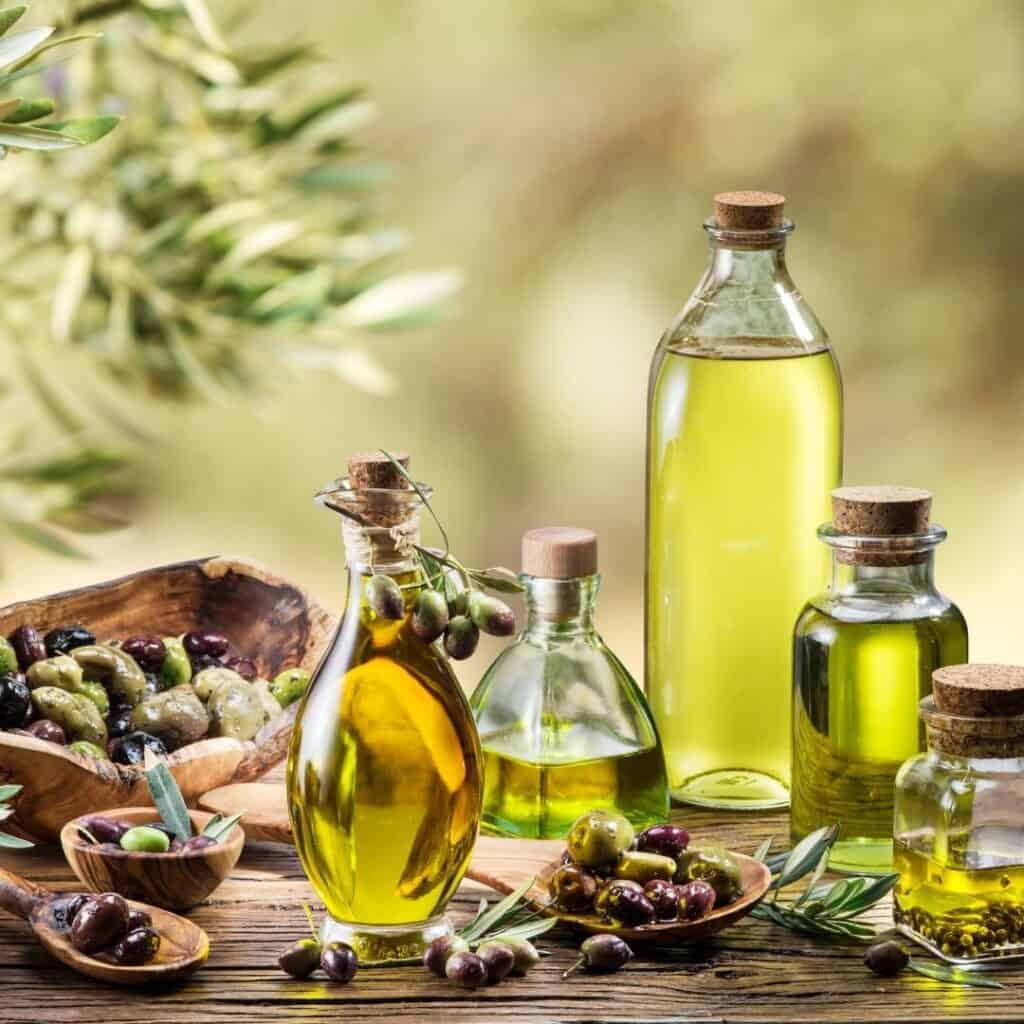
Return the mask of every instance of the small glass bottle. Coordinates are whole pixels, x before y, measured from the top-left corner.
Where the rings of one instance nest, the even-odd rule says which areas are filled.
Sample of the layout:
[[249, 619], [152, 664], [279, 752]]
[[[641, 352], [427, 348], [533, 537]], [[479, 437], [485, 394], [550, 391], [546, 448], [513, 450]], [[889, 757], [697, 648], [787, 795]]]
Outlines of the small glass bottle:
[[[310, 882], [329, 912], [321, 938], [349, 942], [364, 963], [421, 956], [427, 942], [452, 930], [442, 912], [467, 868], [478, 831], [482, 789], [480, 744], [468, 704], [440, 644], [425, 644], [413, 634], [408, 616], [425, 583], [410, 549], [419, 540], [420, 497], [384, 457], [368, 455], [351, 458], [348, 477], [331, 484], [317, 496], [320, 503], [342, 515], [349, 577], [348, 603], [332, 642], [316, 670], [294, 727], [287, 766], [287, 797], [297, 852]], [[399, 618], [383, 618], [371, 608], [366, 587], [374, 575], [388, 575], [401, 589], [405, 613]]]
[[921, 701], [920, 714], [927, 731], [928, 752], [907, 761], [896, 778], [894, 867], [900, 877], [894, 891], [894, 917], [899, 930], [951, 964], [970, 969], [1024, 956], [1024, 668], [977, 664], [946, 667], [933, 673], [934, 695]]
[[789, 803], [791, 626], [808, 594], [826, 585], [828, 556], [814, 541], [813, 531], [828, 515], [828, 493], [841, 482], [842, 396], [838, 369], [826, 332], [789, 274], [784, 247], [794, 224], [783, 218], [783, 196], [758, 191], [717, 194], [714, 217], [704, 223], [711, 245], [708, 265], [690, 300], [660, 341], [652, 363], [648, 399], [646, 636], [646, 690], [661, 734], [673, 798], [702, 806], [750, 810], [784, 807]]
[[830, 868], [864, 875], [891, 871], [893, 782], [900, 763], [925, 748], [923, 730], [918, 720], [918, 702], [930, 693], [933, 670], [968, 659], [968, 631], [960, 610], [935, 588], [933, 549], [947, 537], [945, 529], [929, 522], [932, 497], [928, 491], [902, 487], [844, 487], [833, 491], [833, 521], [818, 528], [819, 538], [833, 549], [833, 581], [828, 591], [809, 600], [795, 626], [793, 672], [793, 746], [791, 830], [797, 840], [814, 830], [838, 822], [841, 830], [829, 861]]
[[523, 838], [563, 838], [575, 819], [592, 808], [616, 809], [639, 828], [666, 820], [669, 808], [666, 774], [658, 735], [642, 692], [619, 660], [595, 631], [594, 610], [599, 584], [596, 534], [584, 529], [544, 528], [528, 531], [523, 538], [523, 576], [527, 614], [526, 628], [490, 667], [473, 694], [471, 703], [480, 733], [485, 765], [483, 827], [488, 833]]

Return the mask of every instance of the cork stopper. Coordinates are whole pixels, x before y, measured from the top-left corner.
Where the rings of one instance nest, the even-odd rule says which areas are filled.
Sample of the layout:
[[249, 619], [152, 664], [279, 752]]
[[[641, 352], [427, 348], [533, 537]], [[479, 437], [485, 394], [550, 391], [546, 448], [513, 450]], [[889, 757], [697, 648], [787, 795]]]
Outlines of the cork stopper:
[[776, 193], [760, 191], [734, 191], [719, 193], [714, 196], [714, 219], [717, 226], [725, 230], [746, 231], [765, 231], [782, 227], [785, 197]]
[[[379, 452], [357, 453], [348, 459], [348, 477], [351, 487], [357, 490], [374, 489], [406, 490], [411, 489], [408, 482], [385, 455]], [[409, 454], [404, 452], [395, 452], [393, 458], [407, 470], [409, 465]]]
[[932, 674], [934, 703], [937, 709], [950, 714], [975, 717], [1024, 715], [1024, 667], [986, 664], [967, 664], [938, 668]]
[[545, 527], [528, 530], [522, 537], [522, 570], [524, 574], [535, 577], [553, 579], [572, 579], [592, 575], [597, 572], [597, 536], [593, 531], [579, 528], [559, 527]]
[[1024, 757], [1024, 667], [983, 664], [966, 664], [939, 668], [932, 673], [933, 695], [921, 701], [921, 714], [927, 728], [929, 746], [945, 753], [966, 757]]
[[[858, 537], [875, 537], [882, 538], [919, 536], [928, 533], [932, 500], [931, 492], [919, 488], [883, 485], [842, 487], [832, 491], [833, 527], [838, 533]], [[869, 550], [841, 549], [836, 554], [842, 563], [875, 566], [896, 566], [913, 564], [927, 559], [927, 550], [904, 546], [888, 551], [875, 548]]]

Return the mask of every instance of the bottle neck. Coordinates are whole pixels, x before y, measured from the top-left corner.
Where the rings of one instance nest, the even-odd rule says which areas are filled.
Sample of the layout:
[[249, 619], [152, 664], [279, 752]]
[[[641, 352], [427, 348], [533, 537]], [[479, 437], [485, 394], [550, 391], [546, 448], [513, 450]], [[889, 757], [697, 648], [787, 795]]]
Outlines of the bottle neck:
[[381, 573], [389, 575], [400, 575], [414, 570], [417, 564], [414, 554], [414, 546], [420, 543], [420, 518], [417, 512], [389, 527], [363, 525], [351, 519], [343, 519], [343, 535], [347, 565], [353, 578]]
[[527, 615], [526, 634], [548, 638], [575, 637], [595, 634], [594, 615], [600, 580], [599, 573], [589, 576], [565, 580], [526, 576], [520, 578], [525, 587], [525, 599]]
[[747, 248], [712, 237], [709, 244], [709, 260], [706, 272], [706, 283], [713, 287], [720, 287], [726, 284], [757, 290], [784, 282], [787, 292], [795, 287], [789, 275], [785, 258], [785, 237], [781, 236], [774, 245], [756, 248]]
[[897, 565], [878, 565], [850, 564], [842, 550], [833, 550], [832, 592], [838, 595], [858, 593], [929, 594], [936, 592], [934, 574], [934, 554], [932, 550], [920, 553], [914, 563]]

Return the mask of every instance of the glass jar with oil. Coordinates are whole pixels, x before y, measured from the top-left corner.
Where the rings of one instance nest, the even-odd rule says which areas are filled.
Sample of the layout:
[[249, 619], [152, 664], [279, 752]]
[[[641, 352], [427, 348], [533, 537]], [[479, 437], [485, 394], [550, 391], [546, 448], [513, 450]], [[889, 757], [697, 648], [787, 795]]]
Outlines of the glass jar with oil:
[[[351, 459], [348, 478], [333, 482], [317, 497], [321, 504], [342, 514], [349, 576], [348, 605], [331, 644], [313, 676], [292, 735], [287, 767], [287, 799], [297, 852], [311, 884], [328, 909], [322, 941], [347, 941], [365, 963], [420, 957], [427, 942], [452, 930], [442, 911], [465, 873], [478, 831], [482, 790], [482, 769], [479, 742], [468, 704], [440, 644], [425, 644], [411, 630], [408, 614], [425, 584], [411, 552], [418, 540], [421, 499], [388, 459], [371, 455]], [[367, 584], [376, 573], [388, 575], [400, 587], [406, 613], [399, 618], [381, 618], [368, 601]]]
[[528, 615], [524, 632], [494, 661], [471, 698], [483, 749], [485, 768], [483, 828], [492, 834], [521, 838], [563, 838], [578, 816], [593, 808], [616, 809], [639, 828], [666, 820], [669, 808], [666, 774], [658, 735], [645, 700], [635, 681], [594, 629], [594, 608], [599, 584], [596, 535], [588, 529], [546, 528], [528, 531], [523, 537], [523, 581]]
[[929, 751], [906, 762], [896, 780], [894, 862], [900, 877], [894, 891], [894, 916], [899, 930], [949, 963], [966, 968], [979, 968], [1024, 955], [1024, 668], [976, 664], [946, 667], [933, 673], [934, 694], [921, 701], [921, 716], [927, 731]]
[[947, 537], [943, 527], [930, 524], [931, 493], [904, 487], [843, 487], [833, 492], [833, 521], [819, 528], [818, 537], [834, 552], [831, 588], [807, 602], [794, 630], [792, 722], [793, 732], [791, 827], [795, 841], [821, 827], [838, 822], [841, 829], [828, 863], [833, 870], [878, 875], [892, 871], [893, 781], [902, 762], [924, 749], [924, 731], [918, 719], [918, 702], [931, 692], [933, 670], [968, 659], [968, 631], [963, 615], [951, 601], [937, 590], [934, 578], [934, 549]]
[[812, 533], [828, 515], [829, 492], [840, 483], [842, 452], [842, 395], [838, 369], [827, 334], [788, 274], [784, 244], [794, 225], [783, 217], [783, 197], [771, 193], [741, 192], [715, 196], [715, 216], [704, 224], [710, 239], [710, 261], [697, 289], [659, 344], [652, 364], [648, 399], [646, 641], [646, 689], [662, 738], [673, 797], [702, 806], [753, 810], [787, 806], [789, 800], [791, 627], [808, 594], [825, 587], [829, 560]]

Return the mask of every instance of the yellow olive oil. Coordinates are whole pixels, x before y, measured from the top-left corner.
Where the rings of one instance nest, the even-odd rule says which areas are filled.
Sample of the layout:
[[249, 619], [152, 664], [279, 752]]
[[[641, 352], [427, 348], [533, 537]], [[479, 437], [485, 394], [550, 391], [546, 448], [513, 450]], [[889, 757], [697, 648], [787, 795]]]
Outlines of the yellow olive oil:
[[426, 645], [411, 633], [407, 616], [417, 592], [413, 572], [395, 576], [406, 598], [407, 617], [399, 621], [379, 620], [361, 597], [366, 578], [353, 569], [349, 608], [331, 651], [313, 681], [292, 738], [288, 764], [289, 808], [299, 857], [312, 884], [335, 921], [363, 925], [400, 925], [427, 921], [441, 911], [459, 883], [470, 858], [478, 829], [482, 788], [480, 750], [472, 717], [456, 677], [436, 645]]
[[669, 808], [666, 799], [664, 764], [658, 746], [627, 754], [566, 763], [538, 764], [524, 761], [498, 752], [491, 741], [484, 741], [485, 783], [483, 825], [486, 832], [520, 838], [563, 838], [577, 817], [592, 809], [620, 810], [639, 829], [666, 820]]
[[959, 609], [949, 604], [938, 614], [901, 621], [881, 621], [882, 606], [863, 601], [847, 614], [875, 617], [873, 621], [840, 620], [812, 603], [807, 606], [797, 625], [794, 646], [793, 742], [796, 753], [793, 766], [791, 817], [793, 837], [799, 839], [818, 828], [838, 822], [841, 830], [828, 864], [833, 870], [884, 874], [892, 870], [892, 843], [894, 779], [902, 762], [925, 749], [923, 728], [917, 713], [920, 700], [931, 693], [931, 675], [936, 667], [967, 662], [967, 628]]
[[674, 338], [663, 343], [653, 365], [649, 398], [647, 605], [646, 642], [648, 695], [662, 739], [672, 795], [680, 800], [710, 806], [755, 809], [787, 805], [789, 785], [792, 627], [808, 594], [820, 591], [827, 580], [828, 553], [815, 537], [816, 527], [829, 516], [829, 495], [841, 475], [841, 385], [834, 357], [825, 344], [806, 345], [794, 338], [721, 339]]
[[[1020, 863], [1018, 835], [1015, 831], [1008, 841], [1006, 863], [999, 863], [999, 858], [988, 856], [981, 862], [969, 855], [954, 856], [952, 864], [937, 859], [926, 843], [919, 843], [900, 836], [894, 844], [894, 869], [901, 875], [894, 891], [894, 916], [901, 928], [951, 960], [973, 962], [1007, 955], [1024, 953], [1024, 864]], [[956, 848], [958, 836], [949, 836], [950, 844]], [[962, 847], [967, 846], [967, 835], [960, 837]], [[986, 839], [980, 846], [989, 846]]]

